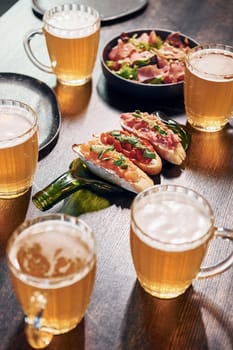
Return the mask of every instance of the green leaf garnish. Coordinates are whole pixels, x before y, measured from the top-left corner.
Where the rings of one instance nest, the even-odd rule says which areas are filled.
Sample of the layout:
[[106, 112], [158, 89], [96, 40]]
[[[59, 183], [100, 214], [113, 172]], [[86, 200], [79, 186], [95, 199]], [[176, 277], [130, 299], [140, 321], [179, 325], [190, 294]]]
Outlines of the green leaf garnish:
[[121, 135], [120, 131], [116, 130], [113, 130], [111, 133], [111, 135], [115, 137], [116, 136], [120, 136]]
[[137, 80], [137, 73], [138, 67], [136, 66], [130, 67], [128, 63], [125, 63], [119, 70], [115, 72], [115, 73], [123, 78], [131, 80]]
[[163, 118], [159, 115], [159, 112], [154, 112], [155, 115], [170, 129], [176, 134], [178, 135], [181, 141], [181, 143], [185, 151], [187, 150], [190, 144], [191, 140], [191, 135], [185, 128], [185, 127], [179, 124], [174, 120], [170, 119], [167, 120]]
[[137, 118], [142, 118], [143, 114], [140, 110], [135, 110], [132, 115]]
[[158, 125], [154, 125], [154, 129], [159, 133], [164, 136], [168, 135], [166, 134], [168, 133], [159, 126]]
[[140, 141], [137, 137], [129, 135], [121, 134], [120, 132], [116, 132], [114, 131], [110, 133], [113, 137], [121, 143], [127, 142], [132, 145], [136, 147], [137, 148], [141, 148], [143, 147]]
[[156, 40], [156, 41], [153, 46], [154, 47], [158, 49], [160, 49], [163, 43], [163, 42], [160, 36], [157, 35]]
[[155, 85], [159, 84], [163, 84], [164, 83], [164, 79], [162, 77], [160, 78], [153, 78], [153, 79], [149, 81], [149, 83]]
[[108, 67], [111, 69], [114, 67], [115, 63], [113, 60], [108, 60], [105, 62], [107, 66]]
[[155, 153], [150, 151], [146, 148], [145, 149], [143, 154], [144, 158], [146, 158], [155, 159], [156, 157]]
[[98, 159], [102, 159], [104, 155], [106, 152], [114, 150], [114, 146], [113, 145], [108, 147], [107, 147], [100, 145], [92, 145], [90, 148], [91, 151], [97, 153], [98, 153]]
[[126, 159], [123, 155], [122, 155], [121, 154], [119, 159], [114, 161], [113, 164], [120, 167], [120, 168], [125, 169], [129, 166], [128, 165]]

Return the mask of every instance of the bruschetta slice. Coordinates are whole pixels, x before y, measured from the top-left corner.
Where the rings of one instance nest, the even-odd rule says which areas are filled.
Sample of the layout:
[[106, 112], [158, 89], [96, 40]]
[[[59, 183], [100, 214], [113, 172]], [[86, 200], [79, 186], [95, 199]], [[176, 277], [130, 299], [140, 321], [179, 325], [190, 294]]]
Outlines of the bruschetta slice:
[[104, 132], [99, 135], [100, 142], [106, 145], [113, 145], [115, 150], [121, 153], [128, 158], [141, 169], [145, 172], [150, 175], [155, 175], [161, 172], [162, 166], [162, 162], [160, 157], [154, 149], [148, 140], [140, 138], [133, 134], [123, 130], [111, 130], [113, 131]]
[[106, 180], [124, 188], [131, 192], [138, 193], [151, 186], [154, 184], [152, 180], [149, 176], [126, 157], [121, 153], [120, 153], [115, 150], [113, 145], [105, 145], [99, 142], [99, 139], [95, 138], [94, 139], [84, 144], [74, 144], [72, 147], [74, 151], [78, 154], [80, 158], [94, 174]]
[[183, 147], [179, 136], [170, 129], [156, 116], [147, 112], [135, 111], [121, 114], [120, 118], [120, 122], [123, 129], [129, 132], [133, 133], [137, 136], [147, 139], [152, 145], [156, 151], [161, 157], [169, 162], [174, 164], [179, 165], [184, 161], [186, 157], [186, 153]]

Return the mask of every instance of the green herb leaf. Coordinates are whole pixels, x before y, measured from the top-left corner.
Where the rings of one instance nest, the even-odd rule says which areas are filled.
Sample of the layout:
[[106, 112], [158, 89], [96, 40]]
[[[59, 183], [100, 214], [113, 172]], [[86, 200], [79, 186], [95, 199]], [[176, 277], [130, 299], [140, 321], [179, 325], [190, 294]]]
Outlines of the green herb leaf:
[[136, 66], [132, 67], [131, 68], [127, 62], [126, 64], [122, 65], [122, 67], [117, 71], [115, 73], [120, 76], [126, 79], [133, 80], [137, 80], [137, 73], [138, 67]]
[[114, 67], [115, 63], [113, 60], [108, 60], [105, 62], [107, 66], [108, 67], [111, 69]]
[[154, 129], [162, 135], [165, 136], [167, 135], [167, 132], [160, 127], [161, 126], [155, 125], [154, 124]]
[[186, 129], [183, 125], [178, 124], [175, 120], [171, 119], [165, 119], [166, 116], [165, 115], [163, 119], [161, 116], [161, 112], [154, 112], [155, 115], [170, 129], [179, 136], [182, 145], [185, 151], [187, 150], [190, 144], [191, 140], [191, 135]]
[[129, 135], [123, 134], [122, 134], [119, 132], [117, 133], [113, 131], [113, 132], [110, 133], [113, 137], [121, 143], [127, 142], [128, 143], [139, 149], [141, 149], [143, 147], [140, 141], [137, 137]]
[[149, 83], [155, 85], [159, 84], [163, 84], [164, 83], [164, 79], [162, 77], [160, 78], [153, 78], [153, 79], [149, 81]]
[[156, 41], [153, 46], [158, 49], [160, 49], [163, 43], [163, 42], [160, 36], [157, 35], [156, 40]]
[[108, 147], [107, 147], [100, 145], [92, 145], [90, 148], [91, 151], [97, 153], [98, 153], [98, 158], [101, 159], [102, 159], [104, 155], [106, 152], [114, 150], [114, 146], [113, 145]]
[[113, 130], [110, 134], [115, 137], [116, 136], [120, 136], [121, 134], [121, 132], [117, 130]]
[[113, 164], [120, 167], [120, 168], [125, 169], [129, 166], [128, 165], [126, 159], [123, 155], [122, 155], [121, 154], [119, 159], [114, 161]]
[[150, 151], [146, 148], [144, 151], [143, 155], [145, 159], [146, 158], [155, 159], [156, 157], [155, 153]]
[[135, 110], [132, 115], [137, 118], [142, 118], [143, 114], [140, 110]]

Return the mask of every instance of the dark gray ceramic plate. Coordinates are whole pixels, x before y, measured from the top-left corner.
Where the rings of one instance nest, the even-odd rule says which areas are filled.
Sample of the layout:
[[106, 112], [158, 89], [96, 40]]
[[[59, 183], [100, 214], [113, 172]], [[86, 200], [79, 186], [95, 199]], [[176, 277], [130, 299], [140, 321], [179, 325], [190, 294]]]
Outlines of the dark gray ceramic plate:
[[[126, 79], [119, 76], [115, 74], [109, 69], [105, 63], [107, 61], [109, 52], [117, 43], [119, 35], [108, 42], [104, 47], [101, 59], [101, 64], [103, 73], [109, 85], [113, 87], [119, 91], [124, 93], [128, 95], [136, 96], [140, 98], [146, 98], [161, 99], [178, 97], [182, 96], [183, 92], [183, 82], [174, 83], [168, 84], [161, 84], [157, 85], [141, 83]], [[126, 33], [130, 36], [136, 33], [139, 35], [145, 32], [149, 33], [153, 30], [160, 36], [163, 41], [171, 31], [166, 29], [150, 29], [136, 29]], [[190, 47], [193, 47], [199, 44], [195, 40], [181, 33], [180, 33], [182, 41], [183, 40], [188, 37]]]
[[39, 157], [42, 158], [55, 144], [60, 130], [61, 118], [59, 109], [56, 97], [52, 89], [43, 82], [29, 76], [13, 73], [0, 73], [0, 95], [2, 99], [15, 99], [30, 105], [35, 111], [38, 117], [39, 133]]
[[32, 7], [35, 12], [41, 16], [43, 15], [46, 10], [52, 7], [60, 4], [72, 2], [84, 4], [87, 4], [97, 9], [100, 14], [101, 20], [103, 22], [113, 21], [133, 14], [143, 9], [147, 4], [149, 0], [116, 0], [118, 1], [112, 0], [82, 0], [78, 1], [50, 0], [32, 0]]

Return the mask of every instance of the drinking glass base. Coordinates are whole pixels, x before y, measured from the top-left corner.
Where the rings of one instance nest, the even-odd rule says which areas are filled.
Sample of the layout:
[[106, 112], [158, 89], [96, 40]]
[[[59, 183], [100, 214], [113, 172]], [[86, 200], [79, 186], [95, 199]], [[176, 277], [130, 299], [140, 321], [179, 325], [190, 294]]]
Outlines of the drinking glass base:
[[193, 128], [199, 131], [206, 132], [216, 132], [220, 131], [224, 128], [227, 123], [227, 120], [225, 123], [221, 124], [218, 123], [214, 124], [215, 123], [211, 124], [210, 123], [205, 125], [198, 123], [192, 120], [188, 119], [188, 124]]
[[147, 285], [144, 284], [139, 281], [139, 282], [141, 286], [146, 292], [154, 297], [161, 299], [172, 299], [177, 297], [185, 293], [185, 292], [189, 287], [189, 285], [184, 286], [181, 288], [169, 287], [171, 288], [166, 287], [156, 288], [152, 288]]
[[23, 195], [27, 192], [28, 192], [30, 188], [23, 188], [25, 189], [20, 189], [22, 190], [15, 192], [17, 191], [13, 192], [1, 192], [0, 190], [0, 199], [13, 199], [19, 197]]
[[61, 78], [57, 78], [57, 80], [61, 83], [59, 84], [70, 86], [81, 86], [87, 84], [91, 79], [91, 77], [89, 77], [82, 79], [78, 79], [68, 80]]

